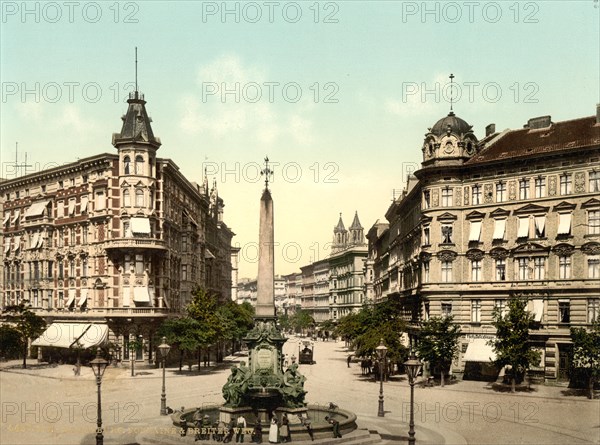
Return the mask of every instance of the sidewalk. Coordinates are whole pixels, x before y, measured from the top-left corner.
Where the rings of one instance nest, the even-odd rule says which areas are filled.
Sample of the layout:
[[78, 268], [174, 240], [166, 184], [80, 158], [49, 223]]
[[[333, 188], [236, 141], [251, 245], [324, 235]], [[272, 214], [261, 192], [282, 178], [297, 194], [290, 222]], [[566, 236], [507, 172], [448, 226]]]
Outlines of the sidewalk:
[[[26, 369], [22, 369], [22, 360], [12, 360], [0, 362], [0, 372], [7, 372], [60, 380], [72, 380], [76, 381], [85, 380], [91, 380], [96, 379], [90, 366], [81, 365], [79, 377], [74, 375], [74, 364], [49, 364], [45, 362], [38, 364], [36, 359], [28, 359]], [[210, 367], [201, 367], [199, 371], [195, 364], [190, 372], [187, 365], [183, 365], [181, 373], [178, 366], [167, 366], [166, 372], [169, 379], [180, 377], [200, 376], [220, 371], [228, 368], [233, 364], [245, 359], [246, 355], [236, 354], [225, 357], [222, 363], [211, 362]], [[147, 379], [162, 378], [162, 368], [147, 367], [148, 365], [138, 366], [134, 369], [135, 377], [131, 377], [131, 370], [128, 363], [116, 367], [110, 364], [106, 369], [103, 379]]]

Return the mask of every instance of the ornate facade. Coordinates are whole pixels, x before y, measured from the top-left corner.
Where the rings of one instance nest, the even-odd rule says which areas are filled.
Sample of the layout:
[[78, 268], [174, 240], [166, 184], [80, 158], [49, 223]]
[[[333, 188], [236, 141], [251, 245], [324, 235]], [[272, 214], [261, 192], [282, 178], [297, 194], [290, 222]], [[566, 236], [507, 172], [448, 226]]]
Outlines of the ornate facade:
[[206, 178], [202, 187], [183, 177], [174, 161], [156, 157], [161, 141], [153, 133], [142, 95], [136, 91], [130, 94], [121, 132], [113, 135], [112, 142], [118, 153], [97, 155], [55, 168], [0, 182], [0, 203], [3, 220], [1, 236], [3, 248], [0, 290], [4, 306], [28, 300], [35, 310], [51, 323], [63, 321], [108, 324], [111, 342], [121, 346], [122, 358], [127, 358], [127, 343], [133, 334], [145, 344], [137, 359], [152, 359], [152, 333], [164, 318], [181, 312], [190, 300], [193, 287], [200, 283], [224, 300], [231, 297], [231, 239], [234, 234], [223, 221], [223, 200], [217, 196], [216, 184], [209, 190]]
[[547, 381], [568, 380], [571, 326], [585, 326], [598, 317], [600, 298], [600, 110], [598, 115], [554, 123], [549, 116], [530, 119], [523, 129], [496, 132], [493, 124], [488, 126], [484, 137], [478, 141], [469, 124], [452, 113], [438, 121], [427, 133], [422, 147], [423, 157], [422, 168], [411, 177], [402, 196], [394, 201], [386, 213], [387, 224], [378, 223], [369, 230], [369, 257], [366, 270], [367, 288], [376, 302], [395, 294], [404, 301], [404, 316], [411, 325], [412, 341], [418, 340], [418, 322], [432, 316], [452, 315], [462, 329], [461, 353], [452, 366], [455, 373], [469, 372], [474, 366], [479, 368], [477, 374], [486, 373], [485, 364], [493, 353], [485, 342], [493, 337], [492, 312], [495, 308], [503, 309], [508, 298], [514, 294], [526, 297], [537, 326], [530, 333], [530, 342], [542, 352], [542, 360], [532, 371]]

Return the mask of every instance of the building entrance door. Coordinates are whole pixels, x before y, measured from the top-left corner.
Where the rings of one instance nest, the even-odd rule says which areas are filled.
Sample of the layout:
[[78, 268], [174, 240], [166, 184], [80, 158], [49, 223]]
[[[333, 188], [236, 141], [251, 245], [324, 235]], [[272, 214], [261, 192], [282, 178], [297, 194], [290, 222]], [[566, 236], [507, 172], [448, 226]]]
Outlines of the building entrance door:
[[559, 349], [558, 372], [557, 379], [563, 381], [568, 381], [570, 376], [569, 375], [569, 371], [572, 354], [572, 345], [568, 344], [558, 344]]

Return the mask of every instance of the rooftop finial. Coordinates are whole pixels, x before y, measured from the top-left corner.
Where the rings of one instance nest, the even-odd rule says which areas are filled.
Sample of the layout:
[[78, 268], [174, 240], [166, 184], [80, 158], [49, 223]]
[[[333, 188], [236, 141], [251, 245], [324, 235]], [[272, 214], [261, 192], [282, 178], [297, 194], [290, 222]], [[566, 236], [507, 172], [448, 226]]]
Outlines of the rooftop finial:
[[449, 115], [454, 115], [453, 110], [453, 93], [454, 91], [453, 80], [455, 76], [451, 73], [449, 77], [450, 79], [450, 111]]
[[137, 47], [135, 47], [135, 89], [136, 99], [138, 95], [138, 64], [137, 51]]
[[261, 175], [265, 175], [265, 189], [269, 190], [268, 189], [269, 179], [271, 175], [272, 177], [273, 172], [269, 167], [269, 161], [268, 156], [264, 158], [265, 164], [265, 168], [261, 171]]

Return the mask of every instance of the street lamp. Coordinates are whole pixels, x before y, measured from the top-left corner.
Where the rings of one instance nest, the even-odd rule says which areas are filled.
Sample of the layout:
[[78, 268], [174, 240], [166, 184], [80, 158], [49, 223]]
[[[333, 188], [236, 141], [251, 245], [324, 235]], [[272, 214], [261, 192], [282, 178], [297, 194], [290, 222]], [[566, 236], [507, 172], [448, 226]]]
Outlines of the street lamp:
[[408, 360], [404, 363], [404, 367], [408, 377], [410, 386], [410, 412], [409, 433], [409, 437], [408, 441], [409, 445], [415, 445], [414, 417], [414, 390], [415, 380], [421, 368], [422, 364], [415, 356], [411, 348], [410, 356]]
[[379, 396], [378, 417], [384, 417], [384, 407], [383, 384], [383, 375], [384, 361], [388, 350], [385, 346], [383, 342], [383, 338], [382, 338], [378, 347], [375, 348], [380, 364], [379, 369], [380, 367], [380, 389]]
[[166, 400], [165, 375], [166, 362], [166, 358], [171, 348], [169, 344], [166, 343], [166, 337], [162, 337], [162, 343], [158, 347], [158, 351], [159, 349], [161, 355], [163, 364], [162, 381], [161, 405], [160, 412], [161, 415], [167, 415]]
[[90, 363], [94, 374], [96, 378], [97, 390], [97, 418], [96, 441], [96, 445], [103, 445], [103, 438], [101, 402], [101, 387], [102, 377], [107, 366], [108, 362], [100, 356], [100, 350], [98, 347], [96, 357]]

